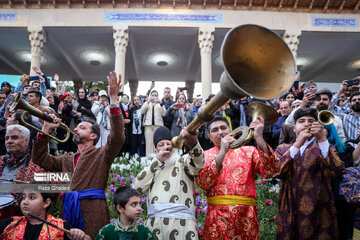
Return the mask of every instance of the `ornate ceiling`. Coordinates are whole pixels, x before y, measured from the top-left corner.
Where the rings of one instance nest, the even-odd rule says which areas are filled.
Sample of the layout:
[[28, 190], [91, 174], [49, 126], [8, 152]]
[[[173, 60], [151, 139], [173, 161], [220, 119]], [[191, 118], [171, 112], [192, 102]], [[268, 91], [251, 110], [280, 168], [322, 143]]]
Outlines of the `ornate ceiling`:
[[335, 13], [339, 14], [348, 13], [358, 13], [360, 6], [360, 0], [0, 0], [0, 7], [3, 8], [168, 8], [191, 9], [217, 9], [240, 10], [276, 11], [323, 13]]

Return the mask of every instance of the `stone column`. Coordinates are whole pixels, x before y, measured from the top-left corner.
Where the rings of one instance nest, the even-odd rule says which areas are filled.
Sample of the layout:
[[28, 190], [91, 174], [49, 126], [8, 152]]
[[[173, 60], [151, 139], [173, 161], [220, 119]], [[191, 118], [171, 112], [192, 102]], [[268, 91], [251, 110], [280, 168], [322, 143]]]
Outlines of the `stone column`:
[[195, 82], [193, 81], [186, 81], [185, 85], [187, 88], [187, 97], [190, 103], [191, 101], [192, 103], [193, 97], [194, 89], [195, 85]]
[[125, 83], [125, 63], [126, 49], [128, 42], [128, 27], [126, 26], [113, 26], [113, 34], [115, 50], [115, 71], [117, 75], [121, 74], [122, 87], [121, 91], [123, 91]]
[[286, 30], [283, 36], [283, 40], [287, 43], [289, 47], [292, 52], [295, 59], [296, 60], [297, 55], [297, 51], [299, 43], [299, 38], [301, 34], [301, 30], [296, 29], [292, 29], [290, 30]]
[[131, 100], [133, 100], [137, 93], [138, 85], [138, 80], [129, 80], [129, 84], [130, 90]]
[[42, 27], [40, 26], [31, 26], [33, 27], [28, 27], [29, 38], [31, 46], [31, 61], [30, 72], [30, 76], [33, 76], [37, 74], [31, 69], [35, 66], [40, 68], [41, 62], [41, 58], [43, 46], [46, 40], [46, 37]]
[[198, 41], [200, 49], [201, 57], [201, 74], [202, 92], [203, 102], [212, 92], [212, 87], [211, 89], [212, 81], [212, 57], [211, 57], [213, 45], [215, 28], [213, 27], [201, 27], [200, 29], [199, 27]]

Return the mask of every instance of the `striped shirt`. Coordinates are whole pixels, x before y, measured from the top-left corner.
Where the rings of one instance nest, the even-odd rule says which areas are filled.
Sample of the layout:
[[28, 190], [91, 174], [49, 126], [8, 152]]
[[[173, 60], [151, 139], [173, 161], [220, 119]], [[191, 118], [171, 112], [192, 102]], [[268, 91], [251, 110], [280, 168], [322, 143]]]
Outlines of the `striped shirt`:
[[[343, 126], [345, 134], [346, 137], [348, 141], [352, 140], [356, 140], [359, 136], [359, 135], [357, 132], [357, 131], [360, 127], [360, 114], [359, 117], [356, 113], [352, 112], [351, 113], [342, 115], [340, 113], [339, 116], [343, 116]], [[356, 147], [356, 144], [351, 144], [355, 147]]]

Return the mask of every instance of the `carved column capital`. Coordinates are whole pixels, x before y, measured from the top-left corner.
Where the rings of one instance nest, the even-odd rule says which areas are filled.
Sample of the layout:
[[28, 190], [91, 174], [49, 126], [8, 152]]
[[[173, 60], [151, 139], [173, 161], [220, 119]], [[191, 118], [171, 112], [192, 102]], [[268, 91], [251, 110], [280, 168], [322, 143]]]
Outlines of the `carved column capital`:
[[301, 30], [298, 30], [292, 29], [290, 30], [286, 30], [283, 36], [283, 39], [288, 45], [293, 54], [293, 55], [296, 60], [297, 55], [297, 51], [299, 43], [299, 38], [301, 34]]
[[43, 27], [28, 27], [29, 38], [31, 47], [31, 51], [32, 55], [37, 55], [41, 56], [43, 46], [46, 41], [46, 36], [42, 28]]
[[121, 52], [126, 53], [126, 48], [128, 44], [128, 38], [129, 36], [128, 31], [128, 27], [126, 26], [114, 26], [113, 29], [113, 34], [114, 44], [116, 52]]
[[199, 46], [201, 50], [201, 54], [206, 53], [211, 54], [213, 46], [214, 36], [215, 29], [214, 27], [211, 27], [207, 28], [199, 28], [198, 39]]

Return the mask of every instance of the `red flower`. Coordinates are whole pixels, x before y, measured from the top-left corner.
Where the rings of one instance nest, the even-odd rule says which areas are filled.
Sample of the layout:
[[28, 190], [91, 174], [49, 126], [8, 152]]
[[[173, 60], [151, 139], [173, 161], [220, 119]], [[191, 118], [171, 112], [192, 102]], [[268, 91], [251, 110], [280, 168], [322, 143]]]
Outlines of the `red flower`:
[[122, 186], [126, 186], [126, 182], [122, 182], [121, 185]]
[[271, 200], [266, 200], [265, 203], [265, 205], [269, 206], [273, 204], [272, 203]]
[[194, 193], [196, 195], [198, 195], [200, 192], [197, 190], [195, 190]]

